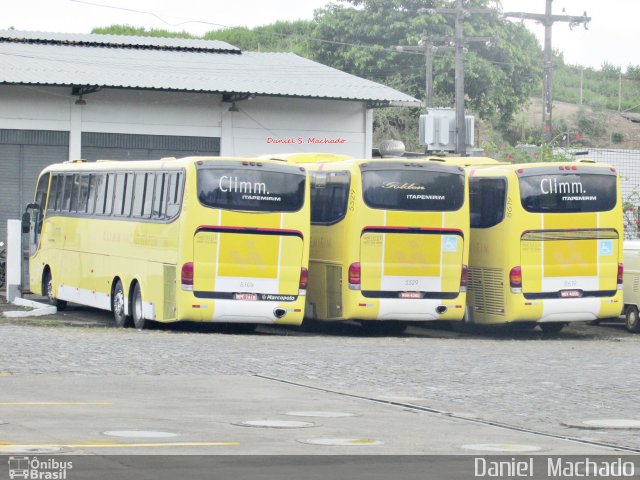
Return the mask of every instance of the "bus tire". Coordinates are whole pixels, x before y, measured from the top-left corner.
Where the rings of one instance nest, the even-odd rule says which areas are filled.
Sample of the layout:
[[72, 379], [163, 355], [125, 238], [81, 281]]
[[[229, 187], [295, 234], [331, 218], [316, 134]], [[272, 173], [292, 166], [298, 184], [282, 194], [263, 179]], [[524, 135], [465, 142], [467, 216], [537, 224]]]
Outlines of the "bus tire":
[[59, 310], [64, 310], [67, 305], [66, 301], [55, 298], [53, 294], [53, 282], [51, 272], [49, 268], [47, 268], [44, 275], [43, 279], [42, 288], [42, 293], [47, 296], [48, 304], [55, 306]]
[[566, 325], [567, 324], [562, 322], [558, 322], [556, 323], [540, 323], [540, 328], [542, 329], [543, 333], [550, 334], [556, 334], [560, 332]]
[[136, 329], [141, 330], [147, 326], [148, 322], [144, 317], [143, 304], [140, 286], [138, 282], [135, 282], [132, 295], [131, 302], [131, 308], [132, 312], [133, 324]]
[[625, 320], [627, 331], [636, 333], [640, 332], [640, 325], [638, 308], [634, 305], [628, 305], [625, 311]]
[[120, 280], [116, 280], [111, 298], [111, 304], [115, 325], [122, 328], [131, 326], [131, 317], [126, 315], [125, 304], [126, 300], [124, 295], [124, 291]]

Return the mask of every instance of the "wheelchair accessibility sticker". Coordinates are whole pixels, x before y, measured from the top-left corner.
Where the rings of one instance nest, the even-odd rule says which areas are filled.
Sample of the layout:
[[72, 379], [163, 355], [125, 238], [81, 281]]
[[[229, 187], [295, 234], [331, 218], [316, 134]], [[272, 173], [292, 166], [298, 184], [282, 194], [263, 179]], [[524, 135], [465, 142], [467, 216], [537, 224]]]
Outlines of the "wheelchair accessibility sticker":
[[611, 240], [603, 240], [599, 241], [599, 252], [600, 256], [612, 256], [613, 254], [613, 241]]
[[446, 252], [456, 252], [458, 249], [458, 237], [456, 236], [444, 236], [443, 239], [443, 251]]

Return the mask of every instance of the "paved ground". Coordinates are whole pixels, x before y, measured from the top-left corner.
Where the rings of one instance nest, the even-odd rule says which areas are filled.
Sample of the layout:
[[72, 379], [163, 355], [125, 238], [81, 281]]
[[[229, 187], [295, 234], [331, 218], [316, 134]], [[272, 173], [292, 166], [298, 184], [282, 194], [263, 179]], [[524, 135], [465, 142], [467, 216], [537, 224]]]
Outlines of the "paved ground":
[[[0, 443], [14, 445], [39, 443], [64, 446], [65, 451], [97, 452], [89, 446], [104, 443], [106, 430], [158, 430], [178, 433], [177, 439], [161, 439], [173, 452], [256, 453], [391, 453], [395, 454], [470, 453], [464, 446], [474, 444], [529, 445], [551, 453], [613, 453], [600, 445], [613, 445], [640, 452], [638, 430], [588, 430], [572, 427], [590, 419], [640, 419], [638, 408], [640, 335], [628, 334], [622, 325], [592, 326], [574, 325], [553, 339], [536, 332], [516, 333], [497, 331], [468, 336], [440, 328], [411, 327], [405, 335], [386, 337], [365, 337], [357, 325], [317, 326], [301, 331], [289, 328], [260, 327], [254, 334], [230, 334], [208, 326], [180, 325], [143, 331], [110, 328], [110, 315], [78, 307], [48, 318], [0, 321], [0, 424]], [[236, 426], [236, 422], [268, 419], [313, 421], [313, 428], [279, 430]], [[309, 447], [303, 440], [335, 437], [360, 441], [359, 447]], [[334, 411], [358, 414], [347, 418], [295, 418], [285, 414], [294, 410]], [[75, 400], [86, 405], [29, 405], [24, 402], [69, 402]], [[220, 446], [171, 446], [175, 443], [222, 442]]]

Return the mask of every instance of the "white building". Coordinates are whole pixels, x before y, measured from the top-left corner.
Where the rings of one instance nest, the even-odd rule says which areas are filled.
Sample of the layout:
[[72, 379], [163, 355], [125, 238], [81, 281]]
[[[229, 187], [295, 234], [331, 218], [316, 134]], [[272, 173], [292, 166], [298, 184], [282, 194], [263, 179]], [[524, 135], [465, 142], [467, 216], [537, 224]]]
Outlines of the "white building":
[[0, 197], [0, 240], [5, 238], [6, 218], [19, 218], [26, 204], [31, 201], [38, 172], [46, 165], [71, 159], [147, 159], [168, 156], [206, 155], [237, 156], [289, 152], [324, 151], [369, 158], [372, 150], [372, 108], [388, 106], [420, 106], [418, 100], [388, 87], [348, 74], [289, 53], [244, 52], [224, 42], [214, 41], [99, 35], [62, 34], [0, 30]]

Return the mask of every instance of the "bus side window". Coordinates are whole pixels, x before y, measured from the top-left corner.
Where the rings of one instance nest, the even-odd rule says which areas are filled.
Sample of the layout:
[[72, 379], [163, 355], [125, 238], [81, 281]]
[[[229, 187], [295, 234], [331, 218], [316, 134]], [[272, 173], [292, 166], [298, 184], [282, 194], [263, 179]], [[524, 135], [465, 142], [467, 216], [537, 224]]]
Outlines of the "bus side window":
[[341, 220], [346, 214], [349, 189], [350, 176], [348, 172], [318, 172], [310, 171], [311, 187], [311, 224], [333, 224]]
[[169, 174], [169, 185], [167, 203], [166, 214], [168, 219], [175, 217], [180, 211], [182, 200], [182, 183], [183, 174], [179, 172]]
[[131, 215], [131, 212], [133, 200], [133, 185], [134, 173], [127, 173], [125, 183], [125, 191], [124, 200], [123, 211], [122, 215], [127, 217]]
[[145, 178], [144, 201], [142, 209], [142, 217], [148, 219], [151, 215], [153, 202], [154, 184], [155, 175], [151, 173], [146, 173]]
[[115, 180], [114, 192], [113, 209], [113, 214], [117, 216], [123, 215], [124, 207], [124, 199], [126, 178], [126, 174], [117, 174]]
[[79, 175], [79, 188], [76, 211], [79, 213], [86, 213], [88, 204], [89, 188], [89, 175]]
[[109, 173], [106, 177], [106, 188], [104, 204], [104, 215], [111, 215], [113, 210], [114, 199], [115, 185], [115, 174]]
[[71, 200], [74, 188], [74, 175], [65, 175], [64, 179], [63, 193], [61, 211], [68, 212], [70, 211]]
[[146, 173], [134, 173], [135, 181], [133, 189], [133, 210], [132, 214], [134, 217], [138, 217], [142, 216], [142, 212], [145, 192], [145, 181]]
[[60, 175], [54, 174], [51, 181], [50, 193], [50, 197], [48, 206], [47, 210], [52, 212], [57, 210], [57, 204], [58, 186]]
[[168, 174], [164, 173], [156, 174], [155, 188], [153, 204], [153, 208], [152, 215], [153, 219], [164, 219], [165, 214], [166, 196], [165, 189], [165, 185]]
[[92, 173], [89, 177], [88, 193], [86, 214], [93, 215], [95, 210], [96, 198], [96, 182], [98, 175]]
[[106, 183], [107, 175], [103, 174], [96, 174], [95, 177], [96, 201], [95, 210], [95, 215], [101, 215], [105, 214], [106, 188]]
[[507, 183], [505, 178], [484, 178], [472, 177], [469, 184], [470, 194], [470, 218], [471, 228], [489, 228], [498, 224], [503, 221], [505, 212], [506, 194]]

